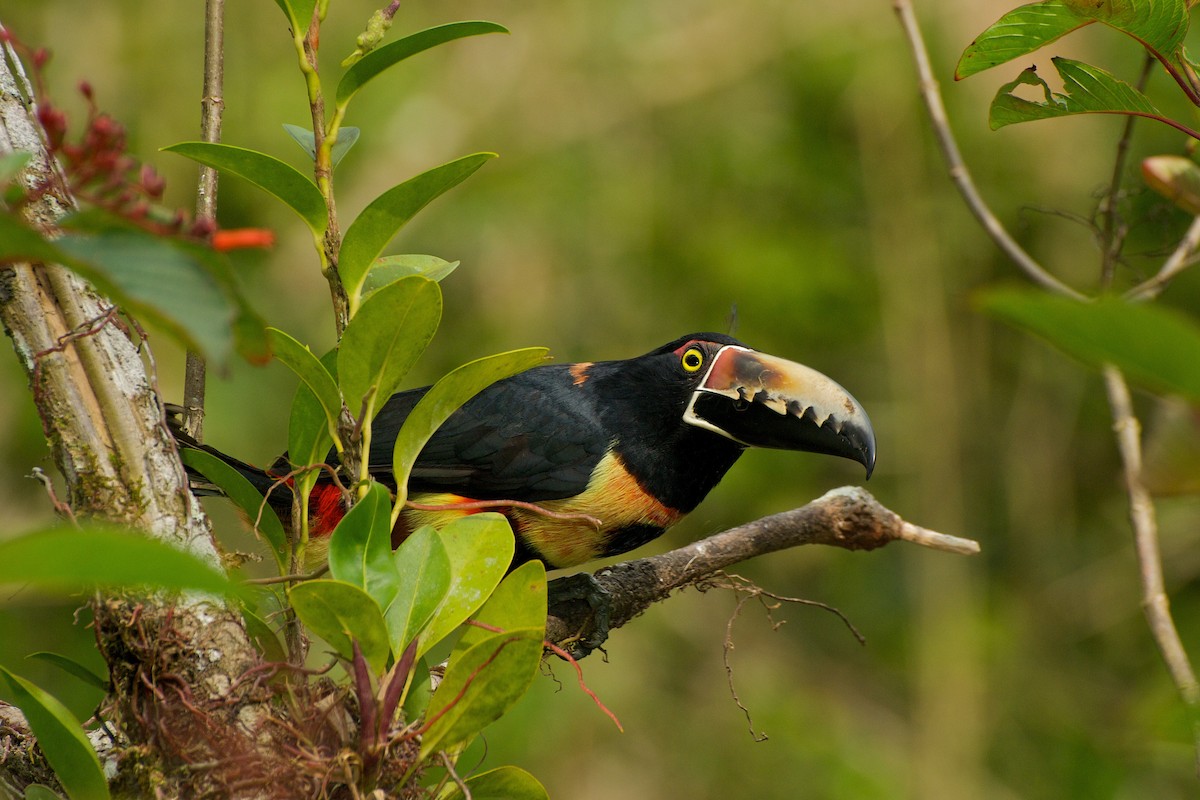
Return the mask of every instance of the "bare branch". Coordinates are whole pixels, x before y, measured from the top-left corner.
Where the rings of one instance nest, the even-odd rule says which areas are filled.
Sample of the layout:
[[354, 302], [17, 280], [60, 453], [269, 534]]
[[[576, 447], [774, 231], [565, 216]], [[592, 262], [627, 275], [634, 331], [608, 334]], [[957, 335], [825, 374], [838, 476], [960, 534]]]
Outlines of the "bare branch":
[[926, 46], [909, 0], [894, 0], [894, 6], [909, 41], [918, 72], [920, 91], [926, 105], [934, 133], [948, 168], [949, 174], [969, 209], [996, 244], [1033, 282], [1052, 292], [1079, 300], [1086, 300], [1085, 296], [1060, 281], [1043, 268], [1008, 232], [981, 196], [962, 157], [950, 125], [937, 81], [934, 76]]
[[[910, 524], [880, 504], [865, 489], [843, 486], [800, 508], [770, 516], [720, 533], [660, 555], [625, 562], [599, 570], [594, 576], [598, 584], [610, 593], [612, 600], [611, 628], [618, 628], [678, 589], [702, 582], [729, 566], [760, 555], [808, 544], [825, 544], [852, 550], [871, 550], [900, 539], [955, 553], [978, 553], [979, 545], [974, 541], [932, 532]], [[586, 600], [571, 599], [556, 603], [549, 612], [546, 640], [562, 644], [593, 633], [592, 611]]]
[[1142, 479], [1142, 453], [1139, 421], [1134, 414], [1128, 386], [1120, 370], [1110, 365], [1104, 368], [1104, 377], [1130, 504], [1129, 513], [1133, 531], [1142, 591], [1142, 605], [1152, 635], [1174, 683], [1192, 718], [1194, 738], [1197, 750], [1197, 768], [1200, 772], [1200, 685], [1171, 615], [1164, 582], [1155, 509], [1152, 498]]
[[1155, 298], [1164, 290], [1175, 277], [1194, 262], [1192, 258], [1200, 247], [1200, 215], [1192, 222], [1179, 244], [1156, 274], [1126, 293], [1125, 298], [1132, 301], [1142, 301]]

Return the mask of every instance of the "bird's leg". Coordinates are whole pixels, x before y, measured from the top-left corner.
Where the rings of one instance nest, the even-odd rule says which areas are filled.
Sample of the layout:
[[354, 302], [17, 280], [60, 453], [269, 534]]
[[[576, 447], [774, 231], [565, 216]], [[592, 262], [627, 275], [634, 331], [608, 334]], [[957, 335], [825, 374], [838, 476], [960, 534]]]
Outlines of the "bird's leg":
[[586, 635], [582, 636], [567, 647], [568, 653], [577, 660], [585, 657], [605, 643], [609, 634], [612, 609], [612, 596], [596, 579], [591, 573], [584, 572], [558, 578], [548, 584], [548, 604], [552, 611], [559, 606], [580, 602], [586, 602], [592, 612], [592, 631]]

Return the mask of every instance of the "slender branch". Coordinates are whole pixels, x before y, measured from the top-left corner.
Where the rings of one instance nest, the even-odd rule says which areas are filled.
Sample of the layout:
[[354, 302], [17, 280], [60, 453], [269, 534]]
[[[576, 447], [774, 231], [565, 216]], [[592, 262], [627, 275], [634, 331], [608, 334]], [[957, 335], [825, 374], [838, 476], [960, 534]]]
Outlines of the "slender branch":
[[1128, 386], [1120, 370], [1110, 365], [1104, 368], [1104, 379], [1130, 502], [1129, 514], [1134, 536], [1142, 593], [1142, 605], [1152, 635], [1174, 683], [1192, 718], [1194, 739], [1197, 747], [1197, 768], [1200, 772], [1200, 685], [1171, 615], [1164, 582], [1154, 503], [1142, 477], [1142, 453], [1139, 421], [1134, 414]]
[[981, 196], [962, 157], [950, 126], [938, 83], [934, 76], [928, 52], [911, 4], [911, 0], [894, 0], [894, 7], [909, 41], [918, 72], [920, 88], [935, 135], [948, 168], [950, 177], [962, 195], [969, 209], [996, 244], [1033, 282], [1052, 292], [1079, 300], [1086, 300], [1085, 296], [1060, 281], [1048, 272], [1014, 240]]
[[1143, 301], [1156, 298], [1170, 283], [1177, 276], [1194, 262], [1192, 258], [1200, 247], [1200, 215], [1192, 222], [1179, 244], [1156, 274], [1137, 286], [1131, 289], [1124, 295], [1128, 301]]
[[[761, 555], [802, 545], [823, 544], [851, 550], [872, 550], [898, 539], [962, 555], [979, 552], [978, 542], [929, 531], [905, 521], [859, 487], [846, 487], [831, 491], [803, 507], [764, 518], [705, 538], [664, 554], [628, 561], [595, 572], [595, 581], [612, 596], [610, 629], [621, 627], [653, 604], [667, 598], [677, 589], [702, 583], [734, 564]], [[549, 611], [546, 640], [561, 645], [593, 633], [592, 610], [587, 600], [570, 599], [556, 602]]]
[[[1102, 223], [1101, 231], [1102, 251], [1101, 288], [1107, 291], [1112, 285], [1128, 229], [1121, 221], [1119, 210], [1119, 202], [1133, 131], [1138, 117], [1132, 115], [1126, 118], [1117, 146], [1109, 188], [1099, 207]], [[1154, 56], [1147, 51], [1143, 64], [1142, 71], [1136, 84], [1137, 91], [1144, 91], [1156, 63]]]
[[[205, 21], [204, 74], [201, 107], [202, 111], [201, 137], [204, 142], [216, 143], [220, 141], [223, 109], [223, 26], [224, 0], [206, 0]], [[182, 427], [185, 432], [197, 441], [202, 441], [205, 410], [206, 376], [206, 363], [198, 353], [189, 350], [186, 355], [184, 386]], [[203, 164], [200, 168], [197, 191], [196, 216], [198, 220], [208, 220], [215, 223], [217, 206], [218, 172], [214, 169]]]

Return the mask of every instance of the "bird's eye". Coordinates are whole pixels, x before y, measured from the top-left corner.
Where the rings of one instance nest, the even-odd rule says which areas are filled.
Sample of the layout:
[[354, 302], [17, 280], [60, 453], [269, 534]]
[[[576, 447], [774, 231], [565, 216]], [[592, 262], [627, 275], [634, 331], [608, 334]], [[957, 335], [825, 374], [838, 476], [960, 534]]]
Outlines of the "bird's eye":
[[681, 359], [681, 364], [686, 372], [693, 373], [699, 370], [704, 362], [703, 352], [698, 347], [693, 347], [686, 350]]

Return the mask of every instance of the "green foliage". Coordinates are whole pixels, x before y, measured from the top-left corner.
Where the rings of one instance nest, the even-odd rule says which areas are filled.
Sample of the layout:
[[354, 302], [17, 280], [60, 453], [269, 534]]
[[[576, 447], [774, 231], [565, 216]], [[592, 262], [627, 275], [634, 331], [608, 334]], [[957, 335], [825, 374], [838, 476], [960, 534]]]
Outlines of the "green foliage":
[[160, 236], [94, 208], [71, 215], [60, 223], [68, 232], [51, 242], [14, 215], [0, 213], [0, 263], [27, 261], [63, 264], [86, 278], [130, 314], [165, 331], [175, 339], [221, 365], [227, 362], [236, 345], [244, 355], [259, 354], [262, 325], [237, 289], [224, 256], [198, 244], [180, 238]]
[[[989, 122], [992, 130], [1020, 122], [1089, 113], [1128, 114], [1161, 119], [1161, 114], [1143, 94], [1104, 70], [1057, 56], [1052, 61], [1063, 82], [1064, 93], [1054, 93], [1034, 69], [1026, 69], [1013, 81], [1001, 87], [991, 107]], [[1018, 96], [1014, 91], [1020, 86], [1033, 86], [1044, 94], [1044, 102], [1030, 101]]]
[[460, 262], [456, 261], [450, 262], [435, 256], [414, 254], [397, 255], [380, 257], [372, 264], [362, 284], [362, 296], [366, 296], [376, 290], [400, 278], [412, 275], [420, 275], [430, 280], [441, 281], [456, 269]]
[[1195, 368], [1200, 362], [1200, 325], [1190, 318], [1165, 308], [1142, 304], [1133, 304], [1114, 297], [1105, 297], [1089, 304], [1030, 291], [996, 290], [983, 294], [980, 305], [986, 312], [1015, 326], [1041, 337], [1068, 354], [1095, 368], [1108, 364], [1116, 365], [1135, 382], [1155, 391], [1181, 395], [1194, 402], [1200, 402], [1200, 372]]
[[226, 174], [236, 175], [252, 183], [277, 198], [299, 215], [317, 237], [325, 231], [327, 220], [325, 200], [314, 182], [290, 165], [272, 156], [257, 151], [226, 144], [194, 141], [180, 143], [163, 148], [164, 151], [177, 153]]
[[87, 589], [97, 586], [114, 587], [145, 586], [159, 589], [200, 591], [218, 595], [229, 595], [235, 588], [224, 575], [192, 554], [134, 532], [107, 527], [90, 526], [86, 529], [70, 528], [54, 528], [30, 533], [0, 542], [0, 584], [15, 584], [57, 591]]
[[383, 193], [365, 208], [346, 231], [339, 258], [339, 273], [348, 296], [352, 315], [359, 307], [364, 282], [369, 271], [386, 245], [413, 216], [433, 200], [471, 175], [495, 154], [480, 153], [453, 161], [416, 176]]
[[[961, 79], [1031, 53], [1073, 31], [1098, 21], [1134, 39], [1166, 67], [1184, 93], [1195, 103], [1200, 97], [1185, 76], [1191, 73], [1183, 46], [1190, 22], [1186, 0], [1092, 2], [1088, 0], [1049, 0], [1015, 8], [982, 33], [962, 54], [955, 75]], [[1098, 67], [1059, 57], [1052, 60], [1064, 84], [1064, 93], [1053, 93], [1032, 67], [1024, 70], [1016, 79], [1001, 88], [991, 106], [990, 123], [993, 129], [1016, 123], [1086, 113], [1126, 114], [1150, 118], [1171, 125], [1197, 139], [1200, 135], [1182, 123], [1163, 115], [1141, 92]], [[1045, 95], [1042, 102], [1021, 98], [1015, 91], [1030, 85]]]
[[426, 524], [413, 532], [395, 551], [393, 561], [398, 582], [398, 590], [385, 607], [385, 616], [394, 652], [403, 652], [421, 632], [427, 628], [444, 601], [451, 586], [453, 567], [438, 529]]
[[377, 672], [384, 670], [389, 653], [388, 636], [381, 610], [373, 598], [358, 586], [336, 580], [312, 580], [292, 586], [288, 593], [292, 607], [301, 621], [315, 634], [333, 646], [339, 656], [348, 661], [353, 658], [353, 642], [357, 643], [371, 668]]
[[370, 421], [375, 412], [399, 387], [401, 382], [433, 337], [441, 317], [441, 293], [437, 283], [417, 275], [401, 279], [373, 293], [362, 305], [344, 332], [338, 354], [338, 375], [344, 401], [356, 415], [363, 408], [363, 418]]
[[93, 687], [102, 691], [108, 691], [109, 683], [107, 679], [98, 675], [81, 663], [60, 654], [51, 652], [36, 652], [29, 655], [29, 659], [37, 659], [53, 665]]
[[[473, 800], [541, 800], [548, 799], [548, 794], [540, 782], [528, 772], [514, 766], [504, 766], [484, 772], [464, 780]], [[464, 796], [458, 786], [450, 784], [438, 800], [458, 800]]]
[[491, 33], [508, 33], [507, 29], [497, 24], [483, 21], [470, 21], [446, 24], [415, 33], [379, 48], [364, 56], [347, 69], [336, 88], [336, 105], [344, 107], [365, 84], [395, 65], [408, 58], [438, 45], [466, 37]]
[[44, 753], [70, 800], [104, 800], [110, 796], [107, 781], [95, 751], [84, 734], [79, 720], [53, 696], [1, 666], [0, 669], [0, 696], [22, 710]]
[[[331, 162], [333, 167], [337, 166], [345, 155], [358, 140], [362, 131], [357, 127], [343, 126], [338, 129], [338, 137], [331, 150]], [[298, 126], [284, 123], [283, 128], [315, 162], [316, 156], [316, 148], [315, 135], [308, 129]]]
[[[328, 370], [308, 347], [284, 332], [274, 328], [268, 328], [268, 336], [273, 356], [295, 373], [308, 388], [319, 404], [324, 415], [330, 440], [340, 452], [343, 446], [337, 433], [342, 402], [337, 383]], [[312, 437], [305, 430], [302, 434], [305, 441]]]

